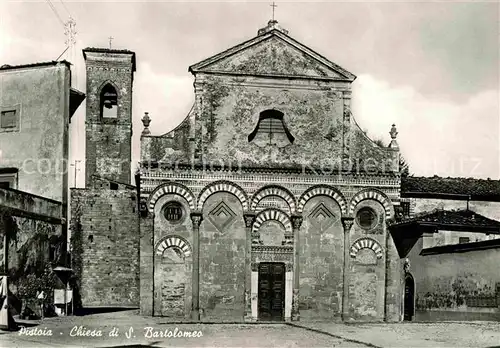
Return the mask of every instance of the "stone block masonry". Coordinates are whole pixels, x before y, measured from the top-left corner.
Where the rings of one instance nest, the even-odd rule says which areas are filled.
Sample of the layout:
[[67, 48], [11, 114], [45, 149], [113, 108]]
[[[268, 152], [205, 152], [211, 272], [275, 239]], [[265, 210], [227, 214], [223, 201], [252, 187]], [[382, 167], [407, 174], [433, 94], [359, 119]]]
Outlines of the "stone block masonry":
[[136, 192], [130, 187], [115, 189], [92, 188], [86, 189], [72, 189], [71, 194], [73, 267], [78, 278], [78, 293], [83, 307], [104, 306], [139, 306], [139, 223], [137, 211], [137, 201]]

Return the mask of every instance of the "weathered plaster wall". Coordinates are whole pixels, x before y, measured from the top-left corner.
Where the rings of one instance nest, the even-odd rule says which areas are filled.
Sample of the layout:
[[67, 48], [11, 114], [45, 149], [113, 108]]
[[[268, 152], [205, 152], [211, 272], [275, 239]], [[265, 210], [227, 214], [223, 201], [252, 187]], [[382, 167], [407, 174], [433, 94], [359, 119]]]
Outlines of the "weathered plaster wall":
[[332, 319], [339, 319], [342, 312], [344, 241], [343, 227], [340, 219], [341, 215], [340, 208], [337, 203], [328, 197], [320, 196], [311, 199], [304, 208], [304, 220], [299, 235], [300, 303], [299, 307], [301, 319], [307, 320]]
[[[8, 258], [9, 289], [16, 299], [11, 302], [15, 311], [19, 315], [21, 308], [21, 300], [25, 301], [32, 310], [36, 310], [36, 291], [43, 290], [47, 293], [48, 301], [52, 301], [53, 290], [61, 285], [57, 277], [52, 271], [53, 267], [59, 264], [62, 260], [67, 239], [63, 236], [61, 226], [19, 217], [13, 217], [0, 214], [0, 233], [1, 237], [8, 230], [10, 240]], [[4, 238], [0, 239], [0, 259], [3, 260], [4, 245], [3, 247]], [[2, 262], [0, 268], [4, 267]]]
[[0, 133], [0, 148], [2, 152], [0, 159], [0, 167], [14, 167], [19, 169], [19, 178], [17, 189], [30, 193], [57, 200], [66, 204], [68, 144], [70, 71], [68, 66], [62, 63], [55, 66], [0, 71], [0, 107], [18, 107], [20, 119], [20, 131]]
[[[203, 208], [203, 220], [200, 227], [200, 306], [203, 319], [224, 320], [241, 320], [244, 315], [245, 254], [246, 233], [242, 207], [238, 199], [230, 193], [221, 192], [210, 195]], [[230, 222], [222, 216], [228, 217], [228, 208], [232, 214]], [[224, 214], [218, 213], [222, 209], [226, 210]]]
[[[436, 199], [426, 198], [411, 198], [410, 201], [415, 214], [431, 211], [435, 209], [446, 209], [450, 210], [457, 209], [467, 209], [467, 200], [461, 200]], [[500, 202], [476, 201], [469, 201], [469, 209], [484, 216], [495, 220], [500, 221]]]
[[[355, 122], [349, 110], [350, 86], [345, 82], [331, 82], [312, 80], [272, 79], [274, 78], [223, 75], [219, 76], [200, 74], [196, 78], [196, 103], [188, 118], [174, 131], [162, 137], [143, 137], [141, 141], [142, 161], [163, 159], [168, 162], [190, 162], [190, 136], [194, 135], [193, 154], [196, 162], [213, 163], [226, 166], [256, 166], [279, 167], [287, 166], [301, 168], [313, 167], [330, 170], [346, 168], [357, 171], [397, 171], [398, 152], [385, 148], [380, 148], [364, 135]], [[260, 113], [271, 108], [284, 112], [284, 123], [295, 139], [293, 143], [284, 147], [264, 146], [256, 141], [249, 142], [248, 136], [257, 126]], [[171, 149], [166, 152], [165, 146]]]
[[423, 248], [429, 248], [439, 246], [459, 244], [460, 242], [460, 238], [469, 238], [469, 242], [477, 242], [495, 239], [500, 239], [500, 234], [490, 234], [475, 232], [439, 231], [440, 232], [429, 234], [425, 234], [422, 236], [423, 240]]
[[[131, 147], [132, 125], [132, 93], [133, 75], [131, 54], [113, 54], [97, 52], [86, 52], [87, 85], [86, 90], [88, 95], [86, 105], [86, 183], [90, 183], [92, 174], [129, 184], [131, 177]], [[118, 109], [116, 118], [100, 118], [100, 98], [101, 90], [109, 82], [114, 86], [118, 95]]]
[[[192, 252], [192, 224], [190, 216], [190, 208], [186, 201], [178, 195], [168, 194], [158, 200], [155, 206], [154, 227], [154, 258], [155, 262], [154, 271], [154, 315], [182, 318], [189, 318], [191, 312], [192, 282], [192, 254], [183, 260], [182, 258], [168, 257], [169, 251], [165, 250], [163, 256], [157, 255], [158, 245], [165, 237], [180, 237], [186, 240], [189, 244]], [[164, 215], [164, 211], [165, 204], [174, 200], [183, 206], [183, 215], [180, 222], [172, 223], [167, 220]], [[148, 272], [153, 272], [153, 269], [149, 269]]]
[[357, 205], [354, 216], [356, 216], [356, 212], [363, 207], [370, 207], [375, 211], [378, 217], [378, 222], [372, 229], [366, 230], [361, 227], [355, 220], [350, 232], [350, 247], [359, 239], [367, 237], [373, 239], [382, 247], [383, 251], [382, 255], [379, 259], [374, 251], [367, 248], [360, 249], [356, 257], [349, 256], [349, 295], [348, 314], [350, 318], [363, 321], [384, 320], [386, 261], [386, 238], [385, 215], [384, 209], [379, 202], [371, 200], [364, 200]]
[[[420, 256], [419, 254], [422, 249], [422, 239], [420, 239], [408, 255], [411, 263], [411, 272], [415, 280], [416, 296], [416, 320], [423, 319], [454, 320], [477, 320], [481, 319], [494, 320], [500, 319], [498, 307], [500, 296], [500, 274], [497, 269], [500, 261], [500, 250], [496, 249], [479, 250], [460, 253], [454, 253]], [[490, 306], [484, 307], [485, 301], [480, 298], [490, 298]]]
[[[227, 163], [235, 161], [245, 163], [269, 166], [286, 164], [300, 166], [305, 163], [329, 160], [326, 164], [331, 164], [341, 156], [341, 147], [342, 125], [340, 116], [342, 112], [343, 102], [332, 90], [303, 90], [280, 88], [243, 86], [238, 78], [223, 78], [207, 77], [204, 83], [202, 97], [204, 101], [197, 123], [197, 147], [208, 161], [219, 159]], [[295, 139], [294, 144], [281, 149], [270, 147], [260, 147], [248, 141], [248, 136], [257, 126], [260, 112], [274, 108], [284, 113], [284, 122]]]
[[71, 195], [73, 268], [78, 279], [78, 289], [83, 307], [102, 306], [139, 306], [139, 228], [136, 193], [134, 189], [109, 190], [99, 189], [71, 189]]

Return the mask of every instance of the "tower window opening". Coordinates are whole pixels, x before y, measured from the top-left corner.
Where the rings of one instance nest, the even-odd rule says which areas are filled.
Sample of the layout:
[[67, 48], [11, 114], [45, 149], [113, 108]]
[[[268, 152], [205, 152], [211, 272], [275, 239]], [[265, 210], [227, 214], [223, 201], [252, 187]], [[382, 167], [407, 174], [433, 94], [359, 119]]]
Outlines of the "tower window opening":
[[275, 110], [266, 110], [261, 113], [256, 127], [252, 133], [248, 137], [248, 141], [251, 142], [255, 140], [258, 143], [270, 145], [277, 145], [279, 148], [293, 143], [295, 139], [288, 130], [284, 122], [282, 112]]
[[116, 90], [112, 85], [108, 83], [104, 87], [101, 92], [100, 98], [100, 102], [101, 118], [117, 118], [118, 113], [118, 101], [117, 103], [118, 96]]

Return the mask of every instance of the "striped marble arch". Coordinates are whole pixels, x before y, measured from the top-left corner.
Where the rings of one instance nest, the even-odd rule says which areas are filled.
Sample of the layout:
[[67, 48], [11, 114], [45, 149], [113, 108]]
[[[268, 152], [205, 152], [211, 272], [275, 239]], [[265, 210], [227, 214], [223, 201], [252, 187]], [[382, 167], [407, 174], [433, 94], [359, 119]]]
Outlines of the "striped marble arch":
[[157, 247], [155, 249], [157, 255], [162, 256], [165, 250], [171, 247], [176, 247], [183, 251], [185, 257], [189, 257], [192, 252], [191, 247], [188, 241], [181, 237], [177, 236], [169, 236], [165, 237], [157, 243]]
[[368, 248], [374, 251], [376, 255], [377, 258], [382, 258], [383, 254], [383, 250], [379, 243], [375, 240], [370, 238], [364, 237], [355, 241], [352, 245], [350, 249], [350, 256], [354, 258], [356, 257], [358, 252], [362, 249], [364, 248]]
[[382, 204], [385, 211], [385, 215], [386, 219], [391, 218], [394, 214], [394, 209], [390, 200], [385, 194], [378, 190], [374, 189], [366, 189], [359, 192], [351, 199], [349, 209], [349, 213], [352, 217], [356, 208], [357, 204], [364, 200], [370, 199], [375, 200]]
[[199, 195], [198, 202], [198, 210], [201, 211], [206, 200], [213, 194], [219, 192], [227, 192], [232, 194], [237, 197], [242, 205], [244, 211], [248, 210], [248, 199], [246, 194], [243, 189], [234, 183], [227, 181], [217, 181], [207, 185], [205, 188], [203, 188]]
[[263, 187], [256, 192], [253, 196], [251, 200], [251, 204], [250, 208], [253, 212], [256, 210], [258, 205], [261, 200], [269, 196], [277, 196], [285, 200], [288, 204], [291, 212], [294, 213], [296, 210], [296, 203], [295, 198], [291, 192], [285, 188], [275, 185], [272, 185]]
[[188, 188], [181, 184], [173, 182], [167, 182], [169, 183], [164, 183], [155, 188], [149, 197], [149, 211], [153, 214], [156, 202], [163, 196], [167, 194], [175, 194], [180, 196], [184, 198], [187, 202], [191, 210], [194, 210], [196, 206], [195, 197], [194, 195]]
[[321, 195], [330, 197], [334, 199], [339, 205], [342, 213], [344, 216], [347, 212], [347, 203], [343, 195], [336, 189], [330, 186], [326, 185], [318, 185], [310, 188], [303, 193], [299, 200], [297, 208], [297, 213], [302, 213], [305, 205], [307, 201], [315, 196]]
[[256, 217], [253, 227], [252, 232], [256, 232], [265, 221], [274, 220], [280, 222], [284, 227], [287, 234], [293, 234], [292, 224], [290, 218], [282, 211], [277, 209], [271, 208], [272, 209], [267, 209], [260, 212]]

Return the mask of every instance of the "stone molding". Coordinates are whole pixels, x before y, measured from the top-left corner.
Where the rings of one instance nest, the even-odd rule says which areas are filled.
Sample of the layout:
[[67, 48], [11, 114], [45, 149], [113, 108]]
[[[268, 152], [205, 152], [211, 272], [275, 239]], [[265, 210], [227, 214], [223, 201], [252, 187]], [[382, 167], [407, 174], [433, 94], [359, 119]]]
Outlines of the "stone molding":
[[295, 198], [291, 192], [287, 189], [281, 186], [277, 185], [268, 185], [270, 186], [265, 186], [259, 189], [253, 196], [251, 200], [251, 204], [250, 209], [255, 211], [260, 201], [265, 198], [269, 196], [277, 196], [281, 198], [287, 202], [292, 213], [296, 211], [296, 205]]
[[244, 211], [248, 209], [248, 199], [247, 195], [243, 189], [236, 184], [232, 182], [224, 180], [219, 180], [221, 181], [216, 181], [209, 184], [202, 189], [199, 195], [197, 207], [201, 211], [206, 200], [213, 194], [219, 192], [228, 192], [236, 196], [239, 200], [242, 205]]
[[255, 223], [253, 225], [253, 232], [258, 231], [261, 225], [265, 222], [270, 220], [274, 220], [280, 222], [283, 226], [285, 230], [285, 234], [292, 234], [292, 224], [287, 214], [280, 210], [273, 208], [267, 209], [260, 212], [256, 217]]
[[357, 204], [364, 200], [370, 199], [375, 200], [382, 204], [385, 211], [385, 215], [386, 219], [390, 219], [394, 214], [394, 209], [392, 205], [391, 200], [382, 192], [373, 188], [369, 188], [364, 190], [360, 191], [353, 196], [350, 202], [349, 209], [349, 215], [352, 217], [356, 208]]
[[151, 213], [154, 212], [155, 205], [158, 200], [163, 196], [167, 194], [175, 194], [184, 198], [187, 202], [191, 210], [196, 210], [196, 200], [194, 194], [185, 186], [179, 183], [173, 182], [168, 182], [157, 186], [149, 196], [149, 210]]
[[304, 192], [300, 198], [297, 210], [298, 213], [302, 213], [304, 207], [308, 200], [309, 200], [315, 196], [322, 195], [328, 196], [334, 199], [339, 205], [341, 209], [342, 215], [346, 214], [347, 210], [347, 204], [345, 199], [341, 192], [334, 188], [327, 185], [316, 185], [311, 187]]
[[358, 239], [351, 245], [349, 252], [350, 252], [350, 256], [354, 258], [357, 256], [358, 251], [364, 248], [368, 248], [374, 251], [378, 259], [382, 258], [383, 254], [383, 249], [381, 245], [375, 240], [371, 238], [365, 237], [363, 237]]

